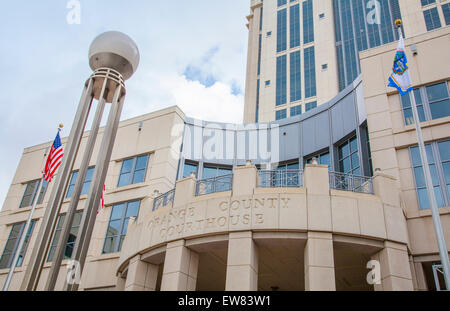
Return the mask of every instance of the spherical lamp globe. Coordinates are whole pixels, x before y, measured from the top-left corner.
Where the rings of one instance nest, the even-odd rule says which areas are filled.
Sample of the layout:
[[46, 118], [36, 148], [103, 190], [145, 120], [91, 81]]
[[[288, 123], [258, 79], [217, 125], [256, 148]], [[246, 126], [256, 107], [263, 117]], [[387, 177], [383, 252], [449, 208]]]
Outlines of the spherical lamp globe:
[[130, 37], [123, 33], [116, 31], [108, 31], [97, 36], [91, 44], [89, 51], [89, 63], [92, 70], [94, 70], [101, 68], [110, 68], [116, 70], [122, 75], [124, 80], [129, 79], [134, 73], [139, 65], [140, 57], [139, 51], [137, 45]]

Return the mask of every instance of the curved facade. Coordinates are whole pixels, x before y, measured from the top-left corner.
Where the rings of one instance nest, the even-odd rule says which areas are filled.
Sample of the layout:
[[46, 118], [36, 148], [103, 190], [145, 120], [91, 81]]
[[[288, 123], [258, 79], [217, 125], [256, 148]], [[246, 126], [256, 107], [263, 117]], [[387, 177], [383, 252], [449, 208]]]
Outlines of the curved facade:
[[[197, 166], [197, 178], [212, 177], [203, 173], [204, 167], [218, 166], [231, 169], [233, 165], [244, 165], [248, 159], [257, 166], [271, 169], [283, 165], [298, 163], [298, 169], [302, 169], [307, 162], [316, 156], [324, 164], [330, 165], [330, 170], [348, 173], [351, 169], [355, 175], [372, 176], [368, 143], [366, 116], [362, 88], [361, 77], [332, 100], [302, 115], [274, 122], [238, 125], [209, 122], [186, 118], [185, 125], [181, 163], [178, 176], [185, 177], [190, 172], [184, 169], [184, 163]], [[339, 157], [340, 147], [355, 138], [353, 162], [348, 166], [343, 157]]]

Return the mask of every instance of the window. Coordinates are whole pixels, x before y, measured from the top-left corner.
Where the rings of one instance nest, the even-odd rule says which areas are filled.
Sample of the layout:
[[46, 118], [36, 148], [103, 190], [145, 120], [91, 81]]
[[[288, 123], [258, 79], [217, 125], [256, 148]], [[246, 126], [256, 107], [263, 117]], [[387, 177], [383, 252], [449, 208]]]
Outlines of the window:
[[257, 84], [256, 101], [256, 105], [255, 118], [255, 122], [258, 123], [259, 121], [259, 110], [260, 92], [260, 79], [257, 79]]
[[[83, 195], [88, 194], [93, 175], [95, 168], [96, 167], [92, 167], [87, 170], [87, 171], [84, 183], [82, 188], [81, 195]], [[73, 192], [79, 172], [75, 171], [76, 172], [73, 172], [71, 177], [69, 186], [67, 191], [66, 198], [70, 198], [72, 196]]]
[[[433, 142], [425, 146], [435, 194], [438, 206], [441, 207], [450, 205], [450, 157], [450, 140], [445, 141]], [[422, 163], [418, 147], [410, 147], [410, 152], [412, 167], [414, 174], [415, 184], [419, 207], [422, 210], [430, 208]]]
[[423, 6], [427, 6], [425, 5], [431, 4], [436, 2], [436, 0], [421, 0], [422, 7]]
[[[439, 118], [450, 116], [450, 95], [446, 82], [440, 83], [420, 88], [414, 90], [414, 94], [418, 111], [420, 122], [422, 122]], [[404, 119], [405, 125], [409, 125], [414, 123], [410, 99], [410, 93], [401, 97]]]
[[286, 104], [287, 98], [287, 65], [286, 61], [287, 57], [286, 55], [282, 55], [284, 56], [277, 57], [276, 72], [277, 79], [276, 84], [276, 106]]
[[[22, 222], [12, 225], [12, 227], [7, 241], [2, 255], [0, 259], [0, 269], [10, 268], [14, 259], [14, 257], [17, 251], [18, 245], [22, 236], [26, 223]], [[16, 267], [20, 267], [22, 265], [29, 241], [32, 234], [35, 222], [36, 221], [32, 220], [21, 252]]]
[[328, 64], [322, 64], [322, 70], [326, 70], [328, 68]]
[[426, 87], [427, 98], [431, 114], [431, 119], [435, 119], [444, 117], [450, 115], [450, 98], [448, 90], [447, 83], [443, 83], [437, 84]]
[[[42, 180], [36, 180], [29, 182], [26, 184], [26, 188], [20, 204], [19, 208], [23, 208], [25, 207], [32, 206], [34, 200], [41, 181]], [[49, 183], [45, 180], [43, 186], [39, 195], [37, 204], [42, 204], [48, 184]]]
[[331, 160], [329, 151], [327, 151], [313, 156], [309, 156], [306, 161], [307, 164], [312, 164], [313, 157], [316, 157], [318, 164], [323, 165], [327, 165], [329, 166], [329, 170], [331, 170]]
[[429, 31], [436, 29], [441, 27], [441, 24], [438, 12], [437, 7], [435, 7], [428, 10], [426, 10], [423, 12], [427, 29]]
[[196, 178], [198, 175], [198, 165], [197, 163], [193, 163], [187, 162], [184, 164], [183, 173], [183, 178], [189, 177], [190, 176], [193, 171], [194, 173]]
[[306, 106], [306, 111], [309, 111], [316, 108], [317, 106], [317, 102], [309, 102], [311, 103], [307, 103]]
[[319, 13], [319, 18], [322, 19], [326, 16], [324, 15], [326, 14], [322, 13], [320, 15]]
[[276, 111], [276, 120], [286, 119], [285, 118], [287, 117], [287, 113], [286, 109], [282, 109], [284, 110], [280, 110]]
[[443, 15], [444, 15], [446, 25], [450, 25], [450, 3], [445, 3], [447, 4], [442, 4]]
[[305, 93], [305, 97], [307, 98], [311, 97], [316, 96], [316, 85], [315, 62], [315, 54], [314, 47], [311, 47], [304, 50], [304, 65]]
[[260, 75], [261, 67], [261, 57], [262, 41], [262, 36], [260, 33], [259, 37], [259, 41], [258, 54], [258, 70], [257, 74]]
[[269, 37], [272, 35], [272, 31], [270, 31], [266, 33], [266, 36]]
[[203, 169], [203, 177], [201, 178], [205, 179], [223, 176], [226, 175], [232, 174], [232, 167], [227, 167], [225, 166], [221, 167], [215, 166], [211, 166], [205, 165]]
[[278, 7], [285, 5], [287, 2], [287, 0], [277, 0], [277, 3]]
[[139, 212], [140, 205], [140, 201], [132, 201], [115, 205], [112, 207], [110, 219], [107, 231], [103, 249], [103, 253], [109, 253], [120, 252], [122, 245], [126, 235], [128, 224], [130, 217], [137, 217]]
[[301, 5], [297, 4], [290, 7], [290, 48], [292, 48], [300, 46], [300, 6]]
[[288, 10], [284, 9], [277, 12], [277, 52], [281, 52], [285, 50], [286, 50], [287, 46], [287, 11]]
[[339, 171], [346, 174], [359, 175], [361, 174], [360, 167], [359, 155], [358, 150], [358, 144], [356, 136], [347, 140], [338, 147], [338, 163]]
[[[65, 259], [71, 258], [74, 248], [78, 233], [79, 228], [81, 221], [83, 211], [77, 211], [74, 216], [70, 232], [70, 234], [66, 243], [66, 247], [64, 253]], [[54, 257], [56, 249], [65, 220], [66, 214], [61, 214], [58, 218], [57, 227], [56, 227], [52, 242], [47, 259], [47, 262], [51, 262]]]
[[303, 37], [304, 44], [306, 44], [314, 41], [314, 35], [313, 14], [313, 5], [312, 0], [308, 0], [304, 2], [303, 3], [303, 31], [304, 39]]
[[299, 115], [303, 114], [302, 113], [302, 106], [300, 105], [293, 107], [290, 108], [290, 116], [293, 117]]
[[149, 155], [145, 155], [129, 159], [123, 161], [121, 170], [119, 178], [118, 187], [120, 187], [132, 184], [140, 183], [145, 181], [145, 178]]
[[[410, 96], [411, 95], [408, 94], [401, 96], [405, 126], [406, 125], [414, 124], [413, 112], [412, 112]], [[422, 122], [426, 120], [425, 115], [423, 104], [420, 93], [420, 89], [415, 89], [414, 92], [415, 99], [418, 112], [419, 116], [420, 122]]]
[[297, 51], [290, 54], [290, 101], [292, 102], [300, 100], [302, 96], [301, 91], [301, 55], [300, 51]]

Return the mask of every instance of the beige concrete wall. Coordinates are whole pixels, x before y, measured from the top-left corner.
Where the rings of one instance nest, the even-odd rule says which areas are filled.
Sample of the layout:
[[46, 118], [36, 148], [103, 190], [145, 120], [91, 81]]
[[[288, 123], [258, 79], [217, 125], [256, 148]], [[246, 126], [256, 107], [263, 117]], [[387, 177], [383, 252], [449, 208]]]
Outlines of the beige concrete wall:
[[[409, 147], [417, 145], [417, 138], [414, 125], [404, 126], [403, 115], [400, 96], [395, 89], [387, 87], [387, 79], [392, 67], [392, 63], [397, 45], [394, 43], [360, 53], [361, 60], [364, 92], [372, 156], [373, 166], [385, 173], [394, 176], [397, 180], [396, 186], [400, 191], [401, 205], [406, 216], [409, 239], [408, 249], [415, 260], [416, 256], [427, 256], [431, 258], [438, 254], [438, 249], [431, 217], [431, 210], [419, 210], [418, 202], [410, 156]], [[450, 53], [450, 27], [446, 27], [405, 39], [406, 51], [410, 67], [413, 86], [418, 87], [444, 81], [450, 86], [450, 67], [442, 64], [441, 60], [447, 58]], [[450, 116], [421, 123], [425, 143], [450, 139]], [[450, 206], [440, 208], [441, 220], [447, 245], [450, 250]], [[405, 23], [407, 35], [409, 31], [420, 32], [421, 26], [419, 22], [415, 23]], [[411, 18], [418, 19], [423, 19], [422, 11], [418, 12], [413, 4], [407, 11], [411, 11]], [[413, 43], [417, 46], [418, 55], [414, 56], [410, 47]]]
[[[174, 125], [184, 124], [184, 115], [176, 106], [166, 109], [121, 122], [119, 128], [106, 179], [105, 208], [98, 214], [92, 237], [85, 268], [87, 272], [83, 274], [81, 289], [90, 289], [114, 287], [117, 281], [115, 272], [120, 253], [102, 254], [103, 245], [113, 204], [134, 200], [141, 200], [140, 215], [152, 210], [149, 201], [155, 189], [162, 193], [172, 189], [175, 181], [178, 164], [178, 155], [181, 142], [171, 134]], [[11, 229], [11, 224], [26, 221], [31, 207], [18, 209], [25, 189], [25, 184], [32, 180], [40, 178], [40, 172], [44, 164], [44, 157], [45, 149], [50, 146], [50, 142], [25, 149], [23, 154], [0, 215], [0, 249], [3, 250]], [[145, 182], [118, 188], [117, 186], [122, 160], [142, 154], [150, 154]], [[12, 289], [18, 288], [31, 255], [31, 248], [35, 241], [43, 215], [55, 182], [51, 182], [48, 187], [43, 203], [37, 207], [34, 217], [37, 222], [25, 258], [23, 266], [17, 269], [12, 282]], [[81, 164], [82, 155], [90, 132], [86, 132], [83, 137], [79, 152], [73, 170], [78, 170]], [[98, 154], [103, 132], [103, 127], [100, 132], [90, 165], [94, 166]], [[43, 288], [45, 279], [50, 267], [50, 263], [45, 263], [39, 289]], [[62, 288], [66, 272], [62, 271], [58, 280], [57, 288]], [[70, 199], [65, 199], [60, 212], [65, 213], [69, 207]], [[77, 209], [82, 210], [88, 195], [82, 195]], [[9, 269], [2, 269], [0, 273], [0, 282], [5, 279]], [[67, 143], [67, 138], [62, 138], [63, 146]], [[139, 123], [142, 122], [142, 128], [139, 132]], [[64, 267], [68, 262], [64, 261]]]

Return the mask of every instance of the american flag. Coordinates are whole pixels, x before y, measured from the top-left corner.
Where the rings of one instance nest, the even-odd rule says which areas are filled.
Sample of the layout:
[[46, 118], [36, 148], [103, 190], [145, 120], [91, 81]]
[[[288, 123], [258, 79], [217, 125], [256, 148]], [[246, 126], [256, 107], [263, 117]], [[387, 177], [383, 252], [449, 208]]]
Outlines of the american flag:
[[59, 166], [60, 166], [64, 153], [61, 142], [59, 131], [58, 132], [54, 141], [47, 159], [45, 167], [44, 172], [43, 171], [45, 181], [50, 182], [51, 182], [52, 177]]

